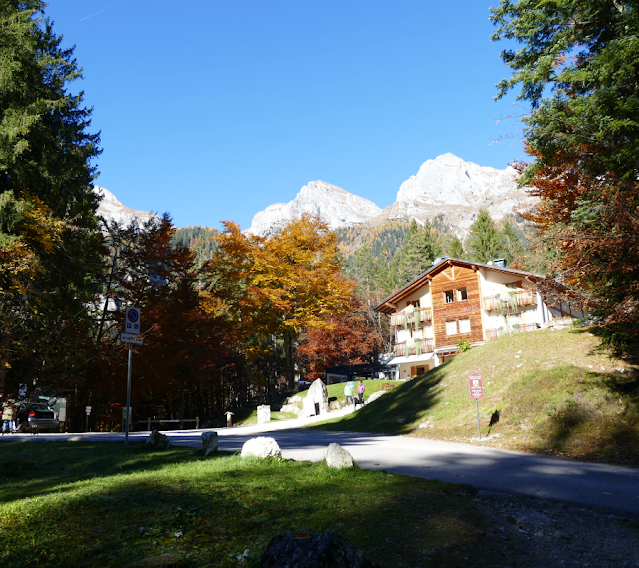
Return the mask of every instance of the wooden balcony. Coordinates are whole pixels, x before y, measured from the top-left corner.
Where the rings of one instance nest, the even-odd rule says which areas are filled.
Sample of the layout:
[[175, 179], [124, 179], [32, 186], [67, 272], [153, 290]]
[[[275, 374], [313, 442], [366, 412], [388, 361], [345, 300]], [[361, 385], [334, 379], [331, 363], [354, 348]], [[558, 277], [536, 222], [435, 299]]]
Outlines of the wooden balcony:
[[[408, 356], [413, 355], [417, 355], [417, 347], [413, 344], [411, 347], [407, 348], [405, 343], [395, 343], [394, 346], [394, 353], [396, 357]], [[432, 339], [422, 340], [421, 349], [421, 353], [428, 353], [433, 352], [434, 348], [434, 344]]]
[[[517, 311], [515, 308], [515, 302], [506, 301], [501, 299], [500, 295], [494, 295], [496, 296], [485, 297], [483, 298], [484, 308], [487, 311], [492, 311], [499, 310], [504, 308], [510, 311]], [[535, 292], [527, 290], [514, 293], [516, 297], [516, 308], [531, 305], [537, 305], [537, 297]]]
[[412, 312], [408, 313], [402, 312], [395, 313], [391, 315], [391, 325], [398, 327], [403, 327], [407, 325], [414, 326], [416, 317], [418, 317], [418, 323], [432, 321], [432, 309], [428, 308], [417, 308]]

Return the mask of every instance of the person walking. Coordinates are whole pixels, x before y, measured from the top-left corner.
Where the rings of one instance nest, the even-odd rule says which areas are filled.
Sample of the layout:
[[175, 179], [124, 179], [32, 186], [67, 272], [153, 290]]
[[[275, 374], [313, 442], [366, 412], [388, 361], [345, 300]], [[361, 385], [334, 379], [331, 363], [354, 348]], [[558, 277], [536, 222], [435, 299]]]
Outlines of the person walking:
[[346, 401], [346, 406], [351, 405], [353, 405], [354, 402], [353, 397], [353, 385], [352, 381], [348, 381], [345, 386], [344, 389], [344, 393]]
[[15, 422], [17, 413], [15, 407], [15, 403], [10, 400], [4, 404], [2, 414], [2, 434], [6, 433], [10, 433], [14, 432], [16, 428], [16, 424]]
[[365, 385], [364, 385], [362, 380], [360, 378], [359, 383], [357, 389], [359, 401], [359, 404], [362, 405], [364, 404], [364, 399]]

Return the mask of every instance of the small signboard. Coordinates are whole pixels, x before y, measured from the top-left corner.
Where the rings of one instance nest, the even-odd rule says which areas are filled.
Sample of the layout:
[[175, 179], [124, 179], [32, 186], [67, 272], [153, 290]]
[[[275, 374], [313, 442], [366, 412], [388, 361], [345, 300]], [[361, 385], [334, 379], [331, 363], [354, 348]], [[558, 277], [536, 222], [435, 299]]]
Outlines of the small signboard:
[[26, 396], [27, 392], [27, 385], [25, 384], [20, 384], [18, 394], [20, 396]]
[[86, 414], [89, 415], [91, 414], [92, 407], [87, 405], [85, 408]]
[[469, 381], [470, 399], [483, 399], [484, 395], [483, 378], [481, 374], [477, 373], [470, 373], [468, 376]]
[[121, 333], [121, 342], [126, 343], [130, 343], [138, 345], [142, 345], [143, 343], [143, 338], [138, 336], [139, 335], [125, 333]]
[[125, 326], [124, 333], [134, 335], [138, 335], [141, 330], [141, 319], [140, 308], [134, 307], [126, 307], [125, 318]]

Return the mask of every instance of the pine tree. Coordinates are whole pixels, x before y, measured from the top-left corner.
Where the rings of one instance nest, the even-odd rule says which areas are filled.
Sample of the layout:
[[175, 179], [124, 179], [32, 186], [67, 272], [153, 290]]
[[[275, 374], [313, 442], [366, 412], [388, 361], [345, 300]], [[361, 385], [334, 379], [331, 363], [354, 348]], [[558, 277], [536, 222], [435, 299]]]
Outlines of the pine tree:
[[464, 250], [463, 245], [460, 239], [456, 235], [451, 242], [449, 250], [448, 255], [453, 258], [463, 259], [467, 253]]
[[80, 319], [87, 317], [86, 302], [98, 292], [102, 270], [102, 240], [95, 215], [99, 200], [90, 187], [96, 171], [90, 160], [99, 155], [99, 134], [89, 134], [91, 110], [83, 107], [83, 94], [72, 95], [66, 90], [69, 84], [82, 76], [73, 54], [73, 49], [63, 49], [49, 22], [42, 14], [46, 4], [38, 0], [0, 0], [0, 261], [2, 265], [0, 283], [0, 368], [11, 359], [14, 375], [43, 376], [43, 369], [68, 356], [69, 350], [64, 341], [73, 343], [70, 334]]
[[516, 261], [519, 265], [523, 266], [525, 263], [525, 257], [526, 255], [520, 234], [516, 230], [510, 222], [506, 221], [504, 224], [502, 231], [502, 239], [504, 250], [504, 255], [508, 263], [511, 264]]
[[412, 224], [399, 261], [399, 274], [400, 286], [412, 280], [431, 266], [434, 259], [441, 255], [442, 251], [441, 245], [434, 231], [430, 222], [427, 220], [422, 228], [417, 228], [416, 222], [414, 230]]
[[503, 254], [503, 241], [502, 237], [490, 215], [486, 209], [480, 209], [476, 221], [471, 225], [467, 244], [468, 250], [471, 254], [474, 260], [485, 263], [493, 259], [497, 258]]

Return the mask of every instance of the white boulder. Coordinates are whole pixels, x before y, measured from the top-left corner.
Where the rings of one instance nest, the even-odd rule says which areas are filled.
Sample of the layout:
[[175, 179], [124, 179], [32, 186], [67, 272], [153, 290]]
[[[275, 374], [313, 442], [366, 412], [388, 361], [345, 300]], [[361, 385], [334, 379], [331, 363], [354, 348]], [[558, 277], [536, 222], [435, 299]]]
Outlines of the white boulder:
[[351, 454], [337, 443], [332, 443], [328, 446], [328, 450], [326, 460], [327, 465], [331, 468], [337, 469], [353, 467], [353, 459]]
[[303, 402], [303, 409], [299, 416], [303, 418], [327, 413], [329, 408], [328, 399], [328, 392], [326, 386], [320, 379], [316, 379], [311, 385]]
[[256, 457], [264, 459], [271, 458], [281, 459], [281, 450], [275, 439], [271, 437], [257, 437], [249, 440], [243, 445], [241, 456], [244, 457]]

